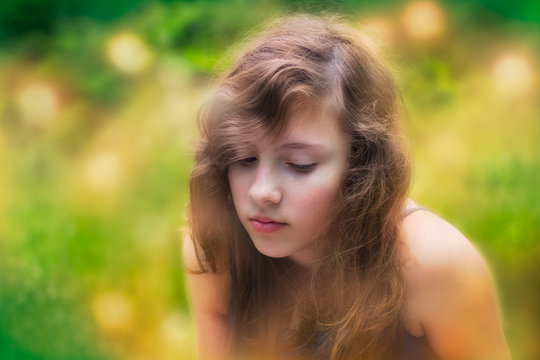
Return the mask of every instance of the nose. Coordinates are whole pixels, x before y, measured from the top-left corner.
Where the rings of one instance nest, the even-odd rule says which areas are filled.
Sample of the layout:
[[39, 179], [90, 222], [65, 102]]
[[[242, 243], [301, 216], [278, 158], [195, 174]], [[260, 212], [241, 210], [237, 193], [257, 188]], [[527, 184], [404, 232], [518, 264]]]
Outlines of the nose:
[[279, 185], [279, 179], [270, 167], [259, 165], [253, 182], [249, 190], [249, 197], [256, 203], [263, 206], [265, 205], [278, 204], [282, 199], [282, 191]]

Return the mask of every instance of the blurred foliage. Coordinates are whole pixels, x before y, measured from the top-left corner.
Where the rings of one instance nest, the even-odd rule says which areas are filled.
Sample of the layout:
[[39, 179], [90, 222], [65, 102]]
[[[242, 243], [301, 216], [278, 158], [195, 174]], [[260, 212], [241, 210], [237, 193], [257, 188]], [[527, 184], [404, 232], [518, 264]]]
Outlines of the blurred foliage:
[[[315, 13], [328, 11], [344, 14], [353, 24], [374, 37], [397, 76], [407, 110], [406, 125], [416, 163], [412, 197], [456, 225], [483, 251], [495, 274], [503, 307], [505, 328], [515, 359], [539, 359], [540, 271], [536, 265], [540, 257], [540, 122], [539, 99], [540, 5], [533, 1], [512, 3], [495, 0], [418, 2], [392, 0], [372, 1], [246, 1], [71, 1], [5, 0], [0, 3], [0, 359], [188, 359], [194, 357], [194, 338], [184, 286], [180, 249], [190, 167], [197, 109], [206, 97], [215, 76], [231, 62], [230, 46], [237, 44], [268, 18], [300, 10]], [[430, 19], [414, 20], [424, 10]]]

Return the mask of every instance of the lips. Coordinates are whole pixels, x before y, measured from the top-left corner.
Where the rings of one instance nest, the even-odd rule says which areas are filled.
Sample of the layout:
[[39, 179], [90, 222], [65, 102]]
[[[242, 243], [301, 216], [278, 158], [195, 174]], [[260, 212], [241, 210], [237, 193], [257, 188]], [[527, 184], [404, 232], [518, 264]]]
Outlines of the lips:
[[257, 216], [252, 218], [249, 218], [249, 222], [254, 230], [261, 233], [266, 233], [266, 234], [275, 232], [288, 224], [280, 222], [268, 217], [261, 216]]

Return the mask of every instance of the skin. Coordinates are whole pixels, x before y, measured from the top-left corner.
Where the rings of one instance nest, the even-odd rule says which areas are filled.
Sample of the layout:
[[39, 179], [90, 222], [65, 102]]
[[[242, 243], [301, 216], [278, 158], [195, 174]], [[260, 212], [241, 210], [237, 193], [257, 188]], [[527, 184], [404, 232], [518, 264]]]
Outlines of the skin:
[[[309, 112], [295, 114], [282, 137], [271, 143], [262, 144], [254, 154], [246, 154], [244, 160], [230, 167], [229, 180], [237, 214], [260, 252], [271, 257], [289, 257], [306, 267], [317, 258], [317, 237], [324, 229], [325, 221], [336, 197], [346, 165], [348, 138], [335, 121], [323, 113], [319, 117]], [[511, 358], [502, 330], [493, 283], [488, 267], [482, 257], [470, 242], [450, 224], [428, 211], [420, 210], [404, 218], [399, 244], [406, 288], [406, 297], [403, 309], [403, 326], [412, 336], [425, 336], [431, 346], [442, 360], [503, 360]], [[200, 359], [226, 359], [229, 351], [227, 310], [230, 294], [230, 277], [228, 269], [214, 274], [187, 274], [187, 282], [192, 304]], [[262, 215], [286, 224], [270, 234], [260, 233], [253, 228], [251, 217]], [[188, 269], [198, 269], [193, 242], [187, 237], [184, 243], [184, 262]], [[298, 165], [317, 164], [307, 172], [298, 172]], [[316, 144], [317, 148], [301, 146], [287, 147], [288, 144]]]
[[[231, 165], [228, 174], [231, 191], [238, 217], [250, 236], [256, 248], [264, 255], [277, 258], [288, 257], [305, 266], [317, 259], [317, 241], [327, 225], [326, 220], [330, 218], [330, 213], [337, 200], [337, 196], [347, 164], [348, 146], [349, 141], [347, 136], [335, 121], [328, 116], [310, 111], [298, 111], [293, 114], [283, 135], [274, 142], [259, 146], [255, 154], [249, 154], [242, 160]], [[279, 224], [276, 230], [269, 233], [258, 231], [257, 219]]]
[[403, 309], [403, 327], [413, 336], [426, 336], [430, 345], [441, 359], [464, 360], [512, 359], [503, 332], [498, 308], [495, 287], [488, 266], [476, 248], [453, 226], [431, 212], [422, 210], [413, 213], [405, 218], [403, 222], [400, 249], [406, 287], [406, 299]]

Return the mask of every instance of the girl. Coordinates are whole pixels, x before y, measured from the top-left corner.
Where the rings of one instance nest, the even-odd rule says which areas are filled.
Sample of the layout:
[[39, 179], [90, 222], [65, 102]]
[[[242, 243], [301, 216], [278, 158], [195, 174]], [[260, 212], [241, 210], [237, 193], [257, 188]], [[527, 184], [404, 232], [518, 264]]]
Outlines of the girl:
[[409, 184], [409, 161], [401, 132], [399, 97], [393, 78], [363, 36], [332, 20], [299, 15], [275, 22], [252, 42], [224, 78], [200, 114], [200, 138], [190, 183], [189, 232], [183, 249], [201, 359], [510, 359], [501, 327], [493, 286], [486, 263], [467, 239], [445, 221], [407, 199]]

